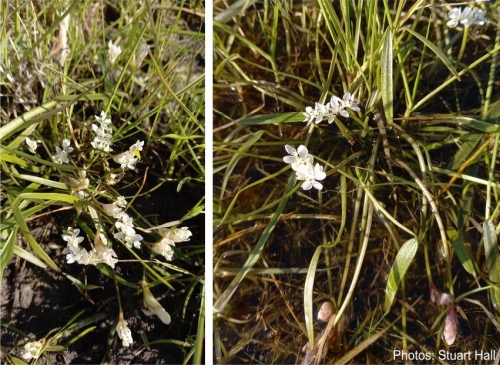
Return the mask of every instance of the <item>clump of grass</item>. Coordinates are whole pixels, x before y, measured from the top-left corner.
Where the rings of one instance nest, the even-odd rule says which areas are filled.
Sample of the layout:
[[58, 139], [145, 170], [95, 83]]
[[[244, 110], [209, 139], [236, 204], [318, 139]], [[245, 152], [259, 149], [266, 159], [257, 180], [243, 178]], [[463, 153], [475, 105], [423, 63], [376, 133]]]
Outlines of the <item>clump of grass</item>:
[[[447, 26], [449, 12], [458, 5], [417, 2], [318, 1], [305, 4], [252, 2], [243, 10], [240, 2], [227, 7], [221, 2], [215, 2], [214, 64], [215, 96], [214, 188], [216, 237], [215, 314], [220, 330], [215, 339], [215, 354], [221, 363], [239, 361], [289, 363], [303, 360], [302, 345], [316, 345], [314, 311], [327, 298], [337, 310], [327, 327], [332, 332], [346, 324], [324, 361], [318, 355], [313, 361], [336, 363], [355, 362], [382, 363], [397, 361], [394, 352], [430, 354], [429, 362], [439, 359], [439, 350], [462, 352], [481, 348], [494, 349], [499, 345], [493, 338], [498, 328], [498, 281], [495, 267], [499, 265], [497, 239], [499, 206], [498, 199], [498, 89], [494, 86], [500, 71], [495, 67], [499, 56], [498, 5], [480, 4], [490, 22], [477, 28]], [[286, 145], [305, 145], [327, 174], [321, 190], [301, 191], [290, 168], [283, 163]], [[361, 101], [360, 110], [305, 128], [305, 109], [349, 92]], [[429, 287], [433, 285], [452, 296], [460, 314], [455, 341], [441, 335], [450, 329], [447, 306], [430, 299]]]
[[[6, 309], [2, 311], [3, 359], [20, 363], [21, 359], [47, 362], [119, 362], [127, 361], [154, 362], [164, 359], [174, 363], [201, 362], [204, 341], [203, 262], [203, 192], [205, 168], [202, 157], [204, 149], [204, 43], [202, 5], [195, 2], [103, 2], [81, 1], [64, 4], [58, 1], [28, 2], [7, 1], [2, 3], [1, 52], [1, 125], [0, 129], [2, 180], [1, 269]], [[27, 290], [35, 300], [20, 303], [14, 299]], [[40, 285], [49, 288], [51, 295], [34, 289]], [[22, 266], [27, 270], [21, 278]]]

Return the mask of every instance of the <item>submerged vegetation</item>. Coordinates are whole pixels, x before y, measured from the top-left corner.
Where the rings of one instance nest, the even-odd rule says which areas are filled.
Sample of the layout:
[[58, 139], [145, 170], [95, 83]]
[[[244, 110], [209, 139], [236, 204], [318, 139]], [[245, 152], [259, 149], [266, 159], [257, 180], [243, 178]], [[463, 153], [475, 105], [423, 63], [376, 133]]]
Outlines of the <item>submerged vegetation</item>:
[[0, 363], [200, 363], [203, 356], [204, 330], [204, 193], [204, 9], [199, 1], [3, 1], [1, 6], [0, 77], [1, 99], [1, 210], [2, 344]]
[[[484, 363], [500, 345], [500, 261], [497, 242], [500, 229], [500, 125], [500, 3], [481, 2], [458, 4], [435, 1], [269, 1], [232, 2], [214, 1], [214, 249], [215, 253], [214, 290], [215, 361], [219, 363], [386, 363], [412, 361], [419, 363], [454, 363], [472, 360], [456, 354], [483, 354], [472, 362]], [[325, 300], [333, 305], [333, 315], [324, 324], [316, 323], [316, 313]], [[348, 95], [345, 100], [359, 100], [354, 109], [342, 108], [342, 95]]]

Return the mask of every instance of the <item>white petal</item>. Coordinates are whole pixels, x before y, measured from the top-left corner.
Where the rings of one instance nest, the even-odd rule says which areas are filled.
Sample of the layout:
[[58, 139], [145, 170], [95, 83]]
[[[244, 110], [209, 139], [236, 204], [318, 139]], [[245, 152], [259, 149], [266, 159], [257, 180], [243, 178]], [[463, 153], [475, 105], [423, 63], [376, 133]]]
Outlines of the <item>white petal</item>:
[[285, 148], [286, 152], [290, 154], [291, 155], [293, 155], [295, 152], [296, 151], [294, 147], [290, 145], [285, 145]]
[[306, 157], [308, 153], [308, 149], [303, 145], [300, 145], [297, 150], [297, 152], [298, 156], [302, 158]]
[[315, 181], [313, 185], [315, 189], [320, 190], [323, 188], [323, 185], [320, 183], [316, 181]]
[[312, 183], [310, 181], [306, 180], [302, 185], [303, 186], [301, 186], [303, 190], [310, 190], [312, 187]]

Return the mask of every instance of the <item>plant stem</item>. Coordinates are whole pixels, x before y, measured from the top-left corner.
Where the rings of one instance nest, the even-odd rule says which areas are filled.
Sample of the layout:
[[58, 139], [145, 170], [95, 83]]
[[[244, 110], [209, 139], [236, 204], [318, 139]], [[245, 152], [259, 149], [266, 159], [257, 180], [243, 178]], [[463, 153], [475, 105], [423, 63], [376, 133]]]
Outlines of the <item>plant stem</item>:
[[469, 31], [469, 25], [465, 25], [464, 27], [464, 31], [463, 36], [461, 47], [456, 61], [455, 68], [458, 68], [460, 62], [463, 57], [465, 50], [466, 45]]

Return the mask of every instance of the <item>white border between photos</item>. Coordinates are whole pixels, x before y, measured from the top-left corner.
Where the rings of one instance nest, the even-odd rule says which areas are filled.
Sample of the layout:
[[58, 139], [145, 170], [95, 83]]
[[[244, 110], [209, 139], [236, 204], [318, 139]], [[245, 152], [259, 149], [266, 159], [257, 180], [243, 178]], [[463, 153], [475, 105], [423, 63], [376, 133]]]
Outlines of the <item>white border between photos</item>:
[[213, 0], [206, 0], [205, 3], [205, 285], [204, 289], [205, 301], [205, 364], [213, 364], [213, 290]]

